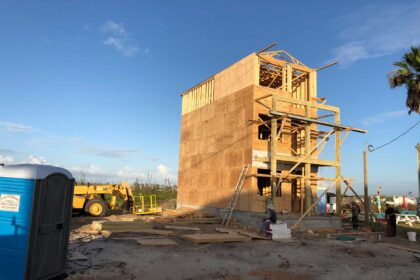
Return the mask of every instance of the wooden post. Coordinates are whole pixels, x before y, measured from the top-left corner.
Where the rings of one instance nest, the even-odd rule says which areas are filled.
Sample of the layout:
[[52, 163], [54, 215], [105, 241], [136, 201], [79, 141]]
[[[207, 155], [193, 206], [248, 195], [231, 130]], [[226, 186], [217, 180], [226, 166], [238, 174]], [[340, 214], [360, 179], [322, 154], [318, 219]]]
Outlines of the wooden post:
[[368, 147], [368, 143], [366, 143], [365, 150], [363, 153], [363, 159], [364, 165], [363, 163], [364, 171], [364, 199], [365, 217], [365, 223], [368, 223], [369, 219], [369, 215], [370, 209], [369, 205], [368, 188], [368, 182], [367, 163], [367, 157]]
[[[336, 178], [341, 178], [341, 150], [340, 131], [336, 129], [335, 136], [335, 161], [339, 163], [339, 165], [335, 167]], [[336, 184], [336, 216], [341, 216], [341, 206], [342, 202], [341, 187], [341, 179], [339, 179]], [[335, 124], [340, 124], [340, 112], [336, 112], [334, 115], [334, 120]]]
[[418, 196], [420, 199], [420, 144], [419, 142], [416, 146], [417, 152], [417, 163], [418, 179], [418, 192], [419, 190]]
[[[311, 176], [311, 172], [312, 168], [310, 163], [305, 163], [304, 171], [304, 175], [305, 205], [305, 209], [309, 217], [311, 214], [312, 197]], [[312, 97], [316, 97], [316, 71], [309, 72], [309, 88], [306, 97], [305, 96], [306, 101], [310, 102], [312, 101]], [[310, 160], [311, 157], [311, 123], [307, 122], [305, 124], [305, 157]], [[305, 118], [311, 118], [311, 110], [308, 104], [305, 107]]]
[[275, 156], [276, 154], [277, 134], [277, 118], [273, 117], [271, 120], [271, 159], [270, 166], [271, 172], [270, 170], [271, 180], [271, 200], [273, 204], [276, 190], [277, 183], [276, 181], [277, 171], [277, 161]]
[[[309, 163], [305, 163], [304, 174], [305, 199], [305, 210], [311, 209], [310, 208], [312, 203], [311, 199], [312, 197], [311, 182], [310, 178], [311, 172], [311, 164]], [[309, 155], [311, 149], [310, 148], [311, 143], [310, 142], [311, 138], [310, 133], [310, 124], [306, 122], [305, 127], [305, 155]], [[305, 110], [309, 110], [307, 105]], [[308, 216], [312, 215], [309, 211]]]

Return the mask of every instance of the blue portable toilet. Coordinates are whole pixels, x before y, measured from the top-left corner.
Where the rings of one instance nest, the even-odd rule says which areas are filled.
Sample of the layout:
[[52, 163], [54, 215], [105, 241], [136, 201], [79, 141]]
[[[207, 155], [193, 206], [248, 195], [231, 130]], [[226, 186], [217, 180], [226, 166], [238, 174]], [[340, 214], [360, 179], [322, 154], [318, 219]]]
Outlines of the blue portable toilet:
[[44, 165], [20, 164], [22, 165], [0, 165], [0, 279], [49, 279], [64, 276], [70, 228], [74, 179], [71, 173], [65, 169]]

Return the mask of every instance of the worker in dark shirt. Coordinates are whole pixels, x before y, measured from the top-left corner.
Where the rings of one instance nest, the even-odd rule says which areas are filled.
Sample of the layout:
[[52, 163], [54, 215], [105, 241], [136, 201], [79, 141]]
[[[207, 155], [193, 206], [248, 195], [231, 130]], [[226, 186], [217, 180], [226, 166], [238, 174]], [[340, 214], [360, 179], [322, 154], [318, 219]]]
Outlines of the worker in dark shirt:
[[272, 224], [276, 224], [277, 222], [277, 215], [272, 204], [270, 202], [267, 206], [269, 214], [269, 217], [264, 217], [262, 221], [261, 228], [261, 233], [267, 233], [265, 232], [269, 229], [269, 225]]
[[386, 204], [385, 217], [387, 221], [387, 235], [390, 236], [396, 236], [396, 210], [388, 204]]
[[353, 229], [356, 230], [358, 229], [358, 225], [360, 210], [359, 206], [354, 202], [351, 202], [351, 206], [352, 218]]

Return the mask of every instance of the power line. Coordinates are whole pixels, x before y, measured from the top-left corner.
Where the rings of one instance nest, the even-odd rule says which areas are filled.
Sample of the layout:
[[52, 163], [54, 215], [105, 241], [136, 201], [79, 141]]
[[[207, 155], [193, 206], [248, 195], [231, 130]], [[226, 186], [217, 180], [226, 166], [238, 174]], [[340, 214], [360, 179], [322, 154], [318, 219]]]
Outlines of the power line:
[[404, 132], [395, 138], [378, 147], [375, 148], [373, 145], [368, 145], [368, 150], [371, 152], [375, 151], [379, 149], [388, 145], [397, 140], [414, 128], [420, 123], [420, 119], [419, 121], [409, 128]]

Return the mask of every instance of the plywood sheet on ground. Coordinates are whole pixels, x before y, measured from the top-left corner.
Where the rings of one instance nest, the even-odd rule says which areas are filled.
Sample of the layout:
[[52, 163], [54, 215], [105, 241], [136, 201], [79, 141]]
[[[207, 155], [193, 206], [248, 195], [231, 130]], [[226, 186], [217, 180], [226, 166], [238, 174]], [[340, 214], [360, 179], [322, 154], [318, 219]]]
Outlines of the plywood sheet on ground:
[[105, 230], [113, 232], [128, 231], [135, 231], [147, 229], [151, 229], [153, 228], [153, 224], [152, 223], [138, 222], [112, 221], [113, 222], [105, 222], [101, 223], [101, 229], [99, 230]]
[[235, 234], [237, 234], [249, 237], [253, 239], [269, 240], [269, 238], [267, 238], [255, 232], [251, 232], [243, 230], [230, 229], [222, 228], [216, 228], [215, 230], [222, 233]]
[[200, 229], [195, 227], [191, 227], [177, 226], [165, 226], [166, 229], [184, 230], [189, 231], [200, 231]]
[[249, 241], [252, 239], [249, 237], [237, 234], [188, 234], [186, 235], [181, 235], [181, 238], [191, 241], [195, 243], [214, 243], [233, 242]]
[[141, 238], [143, 239], [138, 239], [137, 241], [140, 245], [155, 246], [176, 246], [179, 244], [167, 238], [158, 238], [154, 239], [146, 238]]

